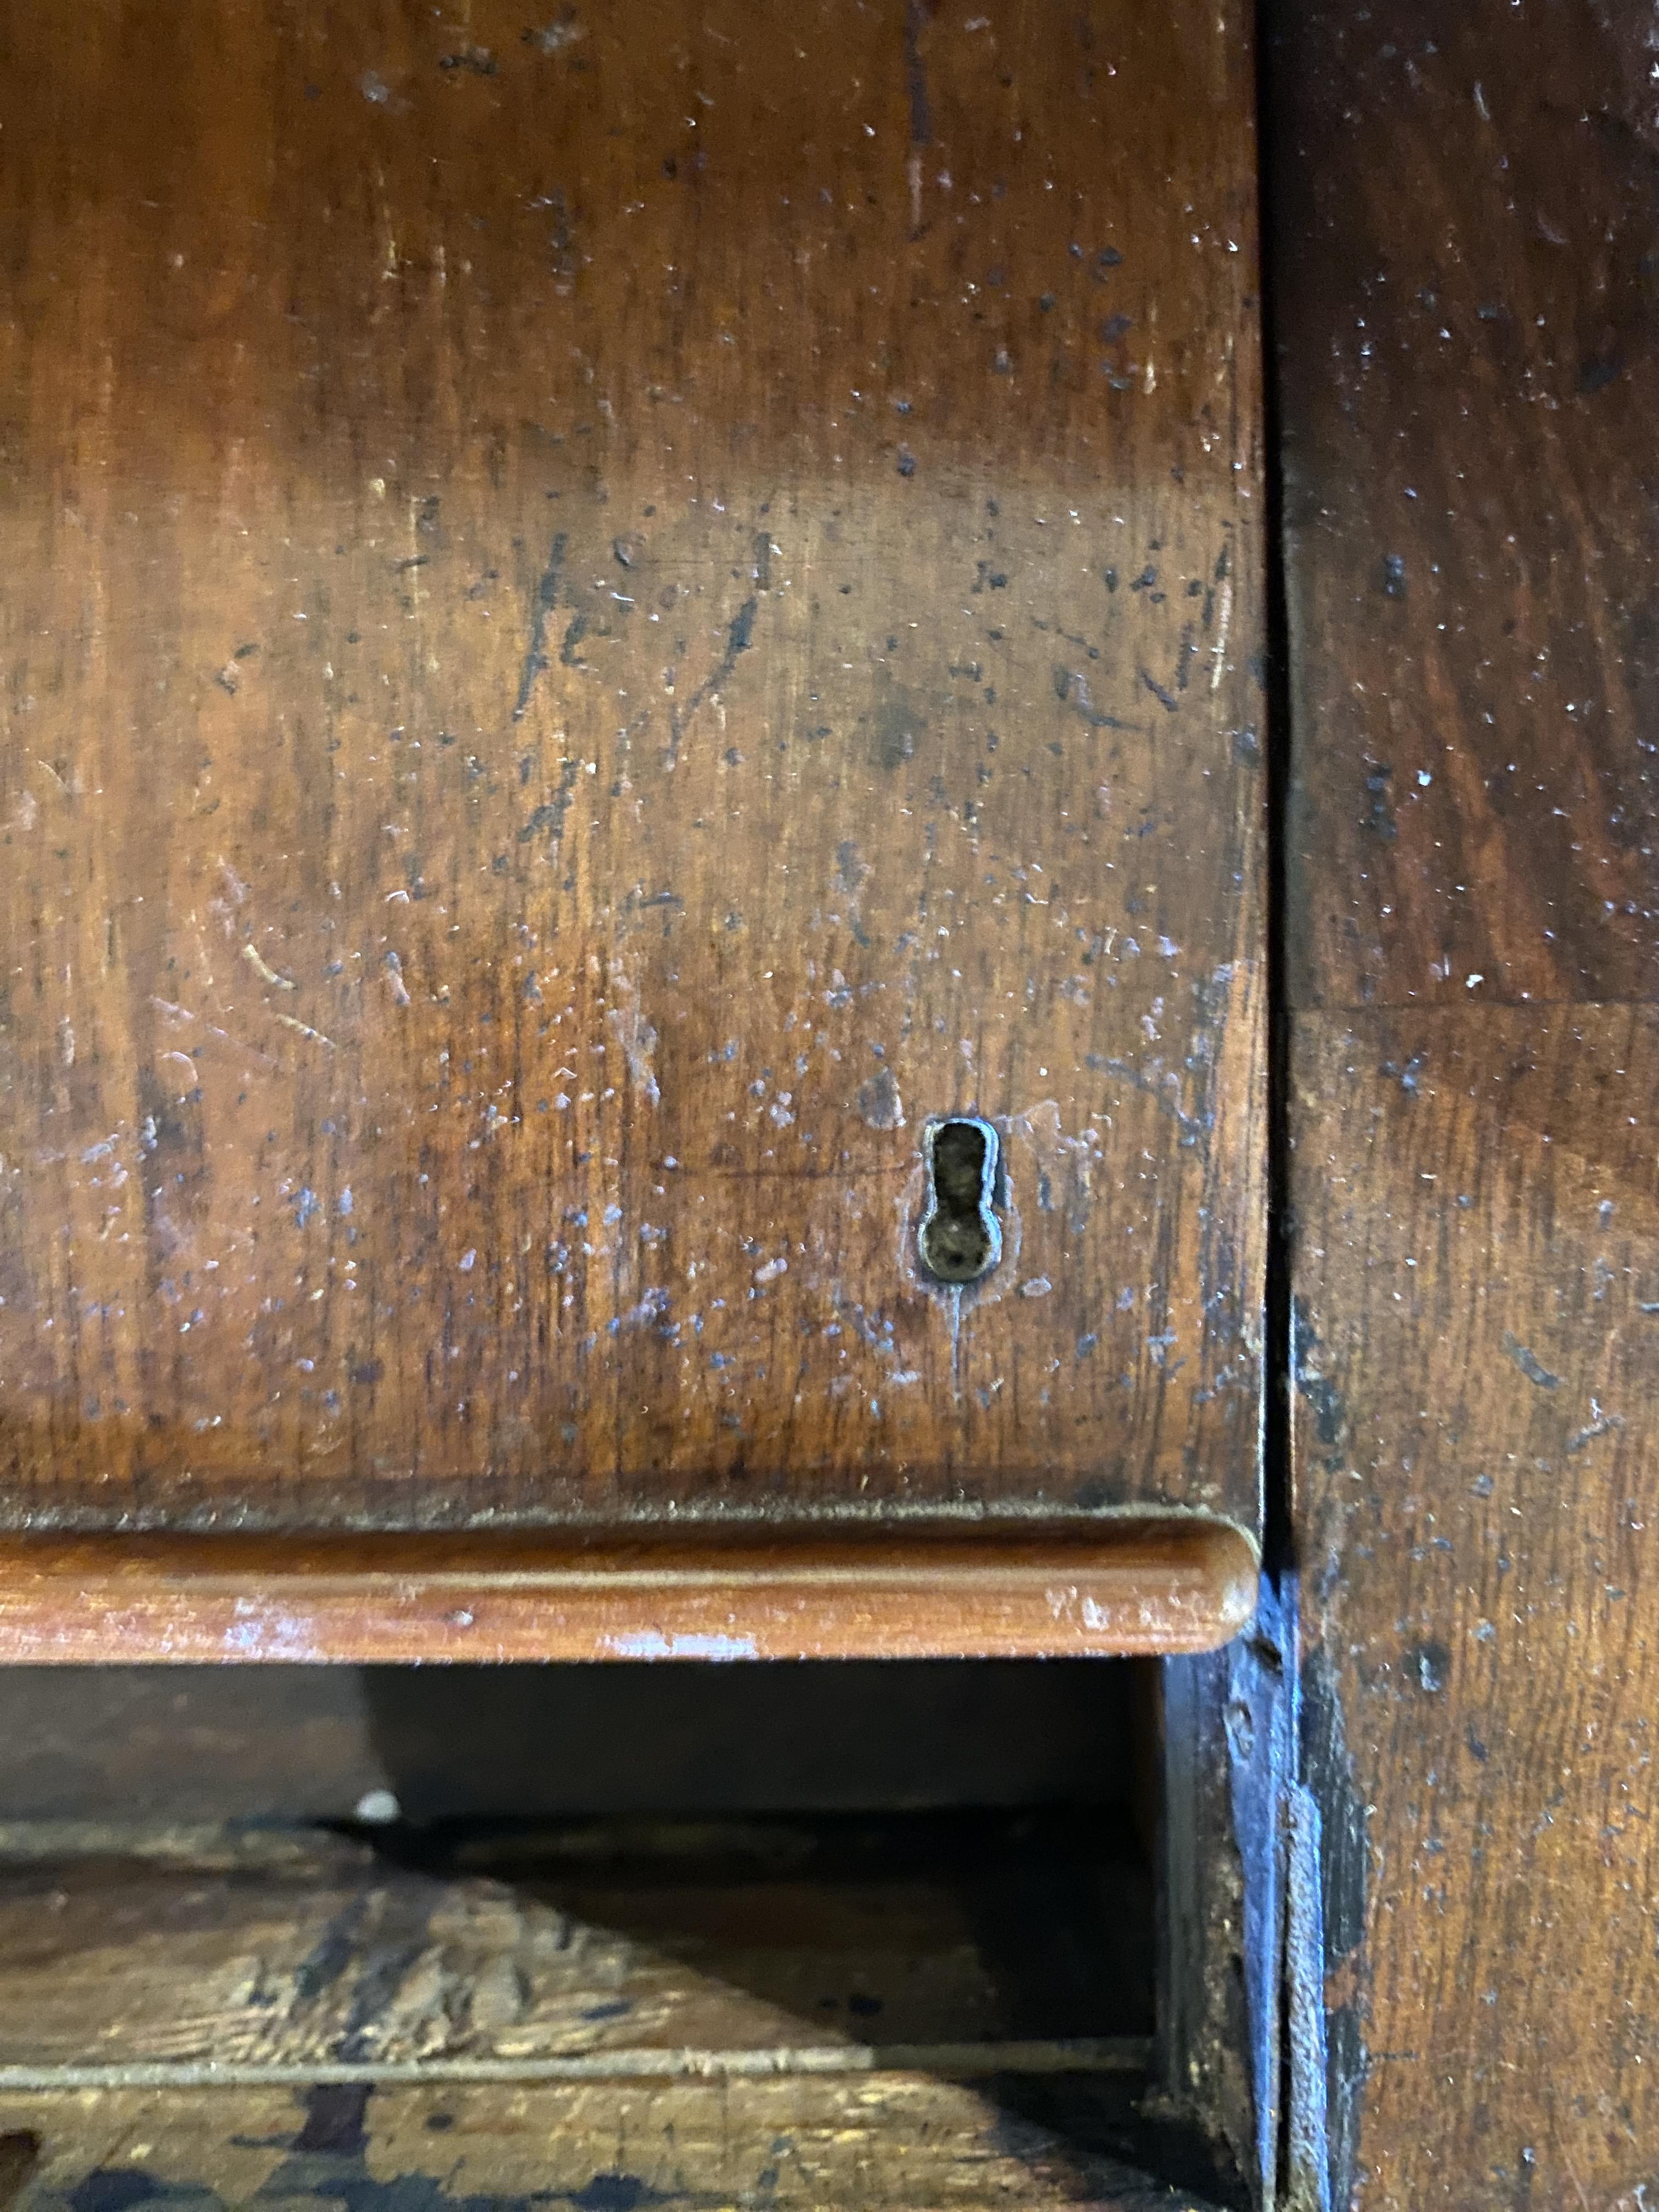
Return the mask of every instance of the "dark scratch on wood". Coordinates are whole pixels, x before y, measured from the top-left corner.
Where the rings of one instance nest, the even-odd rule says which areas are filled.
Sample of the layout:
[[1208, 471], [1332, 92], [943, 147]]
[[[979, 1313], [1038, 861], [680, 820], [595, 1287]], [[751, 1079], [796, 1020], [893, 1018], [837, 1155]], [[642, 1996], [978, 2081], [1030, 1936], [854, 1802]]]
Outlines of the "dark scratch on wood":
[[526, 712], [538, 677], [548, 665], [546, 649], [548, 619], [557, 601], [567, 545], [566, 533], [559, 532], [553, 538], [549, 561], [540, 578], [533, 605], [530, 636], [522, 666], [519, 690], [512, 716], [514, 722], [521, 720]]
[[574, 759], [562, 763], [557, 788], [552, 797], [537, 806], [518, 833], [518, 842], [526, 844], [544, 830], [548, 831], [550, 843], [556, 846], [562, 841], [565, 817], [568, 810], [580, 766]]
[[1090, 697], [1086, 677], [1082, 672], [1070, 670], [1057, 663], [1053, 672], [1053, 687], [1057, 698], [1076, 714], [1091, 729], [1127, 730], [1134, 726], [1095, 707]]
[[1504, 1338], [1504, 1349], [1513, 1363], [1530, 1382], [1543, 1389], [1554, 1390], [1559, 1387], [1561, 1378], [1544, 1366], [1531, 1348], [1516, 1338], [1512, 1334], [1506, 1332]]
[[1177, 711], [1178, 702], [1176, 697], [1153, 678], [1149, 671], [1142, 667], [1139, 673], [1143, 685], [1159, 702], [1170, 714]]
[[694, 692], [683, 710], [677, 708], [671, 714], [671, 740], [665, 758], [665, 765], [672, 769], [678, 764], [683, 740], [693, 720], [709, 699], [716, 695], [732, 675], [738, 656], [750, 648], [758, 608], [758, 595], [769, 588], [771, 546], [769, 533], [761, 532], [756, 540], [754, 573], [758, 592], [745, 600], [728, 625], [725, 645], [715, 667]]

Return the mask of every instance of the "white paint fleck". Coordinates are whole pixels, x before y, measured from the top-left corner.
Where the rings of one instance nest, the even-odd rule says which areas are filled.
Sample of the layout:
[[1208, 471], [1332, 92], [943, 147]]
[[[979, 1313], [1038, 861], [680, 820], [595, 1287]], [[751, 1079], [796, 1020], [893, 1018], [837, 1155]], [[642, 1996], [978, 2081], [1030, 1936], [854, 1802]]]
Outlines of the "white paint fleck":
[[601, 1638], [601, 1649], [614, 1657], [639, 1659], [684, 1658], [722, 1662], [754, 1658], [759, 1655], [752, 1638], [712, 1633], [666, 1634], [651, 1629]]
[[653, 1105], [659, 1103], [660, 1093], [652, 1059], [659, 1040], [658, 1031], [645, 1021], [633, 999], [633, 986], [613, 969], [610, 979], [612, 994], [624, 1001], [609, 1010], [605, 1019], [623, 1048], [632, 1084], [647, 1102]]
[[1233, 589], [1230, 574], [1222, 580], [1218, 600], [1216, 643], [1212, 649], [1212, 665], [1209, 688], [1212, 696], [1218, 691], [1224, 673], [1233, 608]]
[[563, 20], [526, 33], [526, 41], [544, 55], [553, 55], [580, 40], [584, 35], [584, 27], [575, 21]]
[[231, 1620], [221, 1639], [228, 1656], [303, 1662], [315, 1661], [319, 1656], [309, 1623], [284, 1613], [280, 1607], [255, 1599], [240, 1598], [234, 1601]]

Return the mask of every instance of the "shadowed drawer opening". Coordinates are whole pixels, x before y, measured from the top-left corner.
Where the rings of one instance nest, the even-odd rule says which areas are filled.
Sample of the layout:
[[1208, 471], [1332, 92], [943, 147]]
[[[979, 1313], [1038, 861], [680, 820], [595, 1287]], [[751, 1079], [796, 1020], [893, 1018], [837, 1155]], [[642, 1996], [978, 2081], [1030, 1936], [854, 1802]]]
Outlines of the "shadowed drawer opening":
[[[227, 2096], [289, 2098], [295, 2143], [309, 2130], [367, 2145], [417, 2089], [431, 2136], [448, 2136], [486, 2094], [586, 2100], [559, 2124], [595, 2130], [590, 2182], [624, 2171], [597, 2136], [642, 2101], [682, 2136], [712, 2090], [765, 2106], [729, 2130], [720, 2160], [682, 2155], [687, 2187], [764, 2192], [763, 2175], [861, 2113], [874, 2158], [899, 2157], [921, 2120], [959, 2155], [993, 2146], [1035, 2203], [1085, 2185], [1100, 2202], [1121, 2170], [1218, 2188], [1203, 2145], [1169, 2118], [1157, 2091], [1162, 1909], [1156, 1667], [1143, 1662], [708, 1668], [58, 1670], [0, 1675], [0, 1717], [15, 1748], [0, 1802], [0, 2101], [64, 2090], [185, 2098], [210, 2082]], [[819, 2175], [817, 2202], [863, 2185]]]

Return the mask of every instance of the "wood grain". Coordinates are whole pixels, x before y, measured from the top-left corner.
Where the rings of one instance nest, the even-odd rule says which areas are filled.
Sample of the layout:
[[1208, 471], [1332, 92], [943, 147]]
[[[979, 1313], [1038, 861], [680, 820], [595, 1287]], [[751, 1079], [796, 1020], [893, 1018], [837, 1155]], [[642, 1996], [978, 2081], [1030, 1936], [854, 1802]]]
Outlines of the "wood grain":
[[1240, 1532], [1201, 1520], [1169, 1523], [1125, 1519], [1085, 1537], [1033, 1541], [1025, 1534], [817, 1540], [791, 1545], [718, 1542], [550, 1547], [545, 1540], [425, 1535], [341, 1540], [133, 1536], [0, 1541], [0, 1662], [391, 1662], [401, 1661], [687, 1661], [1065, 1657], [1203, 1650], [1224, 1642], [1249, 1620], [1257, 1594], [1255, 1552]]
[[347, 2078], [598, 2080], [931, 2066], [947, 2074], [1147, 2071], [1152, 1887], [1146, 1868], [1103, 1846], [1097, 1820], [957, 1814], [943, 1817], [830, 1821], [591, 1822], [479, 1835], [445, 1850], [403, 1837], [404, 1867], [348, 1838], [309, 1832], [106, 1832], [65, 1852], [61, 1834], [9, 1828], [0, 1871], [0, 2081], [118, 2086]]
[[1145, 1863], [1104, 1849], [1097, 1815], [956, 1814], [934, 1819], [567, 1823], [402, 1836], [380, 1853], [343, 1836], [292, 1831], [88, 1830], [66, 1851], [61, 1833], [13, 1825], [0, 1834], [0, 2203], [44, 2212], [146, 2202], [467, 2207], [570, 2201], [581, 2212], [630, 2212], [638, 2206], [1098, 2205], [1116, 2212], [1179, 2212], [1212, 2201], [1215, 2172], [1200, 2142], [1145, 2100], [1155, 1905]]
[[1327, 1923], [1340, 2153], [1365, 2205], [1506, 2206], [1539, 2201], [1620, 2206], [1658, 2172], [1659, 2093], [1649, 2081], [1648, 2025], [1659, 2013], [1649, 1737], [1659, 1654], [1654, 1633], [1659, 1424], [1659, 1021], [1650, 1008], [1417, 1012], [1301, 1024], [1297, 1071], [1298, 1486], [1310, 1622], [1310, 1749], [1327, 1804]]
[[[1242, 9], [1093, 0], [1068, 14], [820, 0], [804, 12], [638, 0], [534, 26], [496, 0], [453, 22], [413, 5], [88, 6], [70, 39], [49, 0], [10, 14], [0, 215], [8, 240], [4, 837], [3, 1519], [29, 1532], [781, 1526], [1191, 1510], [1255, 1534], [1263, 1228], [1260, 433], [1250, 52]], [[924, 1283], [914, 1251], [929, 1118], [975, 1111], [1000, 1133], [1002, 1262], [968, 1293]]]
[[1279, 9], [1270, 49], [1293, 764], [1286, 922], [1291, 988], [1296, 1522], [1304, 1581], [1307, 1767], [1323, 1799], [1334, 2201], [1372, 2207], [1566, 2207], [1633, 2212], [1659, 2188], [1659, 2103], [1649, 2079], [1658, 2001], [1649, 1739], [1659, 1679], [1650, 1546], [1659, 1502], [1659, 1026], [1656, 1026], [1652, 466], [1656, 135], [1646, 33], [1632, 15], [1593, 4], [1444, 10], [1392, 0], [1366, 11]]
[[95, 2201], [187, 2203], [202, 2212], [272, 2201], [303, 2212], [341, 2203], [527, 2212], [550, 2201], [599, 2208], [645, 2205], [685, 2212], [760, 2202], [793, 2212], [981, 2212], [1081, 2205], [1097, 2212], [1205, 2212], [1209, 2196], [1165, 2185], [1123, 2156], [1073, 2136], [1062, 2118], [1028, 2116], [994, 2085], [957, 2085], [913, 2073], [887, 2072], [854, 2081], [795, 2078], [726, 2083], [665, 2081], [559, 2087], [340, 2087], [10, 2094], [0, 2102], [0, 2184], [29, 2191], [0, 2201], [36, 2212]]
[[1653, 185], [1659, 151], [1643, 35], [1615, 6], [1565, 0], [1518, 15], [1491, 3], [1443, 11], [1425, 0], [1394, 0], [1353, 21], [1332, 7], [1278, 11], [1275, 318], [1283, 348], [1282, 471], [1297, 759], [1287, 826], [1291, 988], [1300, 1006], [1652, 999], [1659, 933], [1659, 798], [1650, 707], [1659, 669], [1652, 536], [1654, 363]]

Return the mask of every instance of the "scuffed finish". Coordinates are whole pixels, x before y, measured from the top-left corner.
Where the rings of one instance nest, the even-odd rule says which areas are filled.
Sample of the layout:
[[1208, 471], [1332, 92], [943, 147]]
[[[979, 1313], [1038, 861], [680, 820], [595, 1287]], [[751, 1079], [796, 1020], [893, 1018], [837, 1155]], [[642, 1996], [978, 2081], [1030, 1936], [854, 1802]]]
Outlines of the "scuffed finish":
[[955, 1809], [927, 1820], [592, 1821], [402, 1837], [398, 1866], [344, 1838], [294, 1832], [84, 1829], [73, 1841], [12, 1826], [0, 1838], [0, 2192], [25, 2212], [113, 2212], [128, 2206], [352, 2208], [352, 2212], [702, 2212], [1089, 2207], [1098, 2212], [1197, 2212], [1211, 2201], [1203, 2147], [1158, 2112], [1142, 2112], [1152, 2006], [1142, 1952], [1154, 1907], [1144, 1868], [1104, 1844], [1099, 1820], [1027, 1810], [1001, 1818]]
[[878, 1659], [1047, 1658], [1188, 1652], [1220, 1646], [1249, 1620], [1255, 1601], [1255, 1553], [1238, 1530], [1196, 1521], [1171, 1524], [1121, 1516], [1085, 1538], [1035, 1542], [1018, 1532], [920, 1540], [909, 1532], [771, 1543], [602, 1542], [580, 1551], [520, 1534], [508, 1540], [416, 1535], [300, 1544], [263, 1539], [125, 1536], [0, 1542], [0, 1662], [316, 1663]]
[[[505, 1848], [477, 1834], [420, 1868], [389, 1866], [362, 1842], [283, 1829], [258, 1833], [97, 1829], [76, 1838], [81, 1856], [18, 1825], [0, 1832], [0, 1938], [6, 1969], [0, 2008], [0, 2094], [37, 2082], [185, 2087], [217, 2070], [227, 2082], [341, 2077], [578, 2081], [864, 2071], [927, 2061], [960, 2078], [997, 2072], [1145, 2075], [1150, 1996], [1133, 1972], [1135, 1931], [1151, 1906], [1143, 1887], [1064, 1816], [981, 1817], [958, 1811], [902, 1827], [884, 1861], [867, 1822], [574, 1823], [545, 1835], [521, 1827]], [[1078, 1885], [1099, 1899], [1075, 1929], [1023, 1922], [1010, 1893], [1070, 1899]]]
[[1393, 0], [1358, 9], [1320, 3], [1271, 11], [1275, 325], [1281, 362], [1293, 750], [1286, 923], [1294, 1036], [1291, 1139], [1295, 1510], [1304, 1601], [1304, 1771], [1320, 1796], [1334, 2200], [1340, 2207], [1629, 2212], [1659, 2203], [1652, 1740], [1659, 1700], [1653, 1548], [1659, 1510], [1659, 1030], [1656, 998], [1655, 720], [1656, 110], [1651, 9], [1486, 0], [1454, 9]]
[[[1659, 2178], [1659, 2094], [1645, 2051], [1659, 2002], [1651, 1828], [1659, 1415], [1659, 1023], [1650, 1010], [1594, 1008], [1304, 1020], [1297, 1056], [1297, 1200], [1304, 1316], [1296, 1409], [1307, 1604], [1321, 1686], [1309, 1737], [1311, 1780], [1323, 1798], [1333, 2135], [1362, 2206], [1572, 2203], [1574, 2172], [1597, 2206]], [[1528, 1345], [1558, 1386], [1523, 1380], [1507, 1353], [1509, 1339]], [[1387, 1073], [1419, 1058], [1411, 1090]]]
[[1298, 755], [1288, 828], [1291, 982], [1299, 1003], [1338, 1007], [1651, 998], [1659, 963], [1659, 749], [1651, 703], [1659, 678], [1653, 501], [1655, 180], [1659, 170], [1651, 11], [1606, 0], [1553, 5], [1394, 0], [1370, 11], [1280, 7], [1279, 329], [1284, 349], [1284, 513]]
[[319, 2086], [313, 2089], [115, 2091], [12, 2095], [0, 2103], [0, 2185], [29, 2179], [25, 2212], [83, 2212], [83, 2208], [146, 2203], [183, 2212], [234, 2212], [250, 2204], [318, 2212], [705, 2212], [752, 2203], [791, 2212], [1002, 2212], [1011, 2203], [1043, 2212], [1218, 2212], [1214, 2197], [1165, 2184], [1130, 2160], [1074, 2142], [1064, 2112], [1030, 2119], [994, 2086], [943, 2082], [920, 2072], [885, 2072], [851, 2081], [794, 2077], [740, 2082], [655, 2081], [553, 2088]]
[[[406, 1528], [1192, 1507], [1255, 1528], [1262, 1245], [1260, 460], [1250, 57], [1239, 10], [1100, 0], [1065, 15], [981, 7], [578, 8], [544, 33], [489, 0], [459, 29], [425, 7], [187, 4], [157, 14], [28, 3], [11, 13], [6, 101], [9, 737], [0, 797], [9, 984], [0, 1105], [0, 1516], [28, 1528]], [[960, 1301], [920, 1281], [913, 1261], [921, 1129], [960, 1112], [993, 1121], [1006, 1160], [1003, 1261]]]

